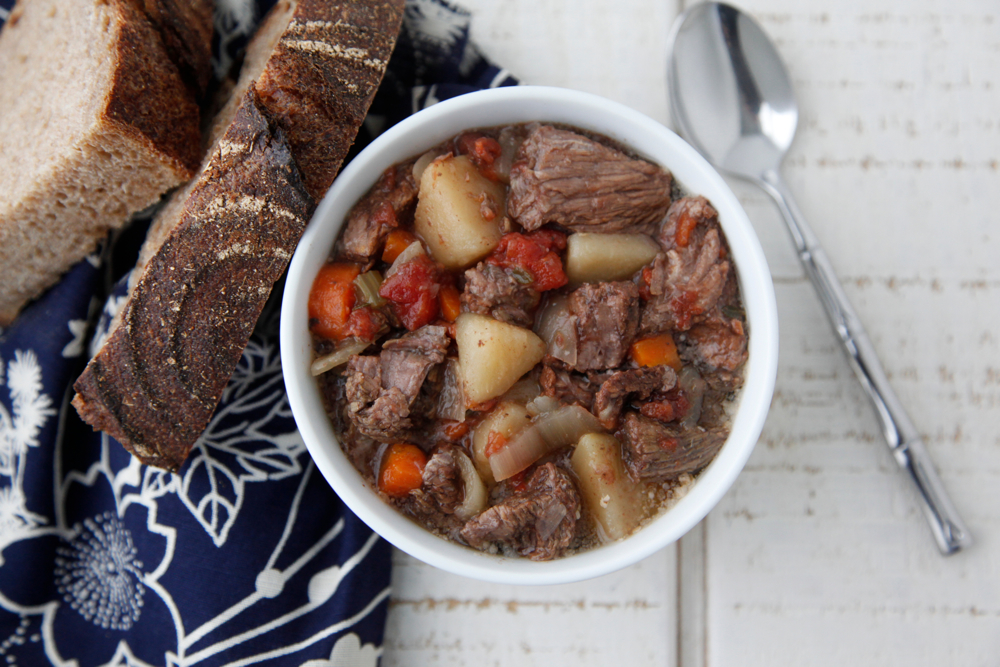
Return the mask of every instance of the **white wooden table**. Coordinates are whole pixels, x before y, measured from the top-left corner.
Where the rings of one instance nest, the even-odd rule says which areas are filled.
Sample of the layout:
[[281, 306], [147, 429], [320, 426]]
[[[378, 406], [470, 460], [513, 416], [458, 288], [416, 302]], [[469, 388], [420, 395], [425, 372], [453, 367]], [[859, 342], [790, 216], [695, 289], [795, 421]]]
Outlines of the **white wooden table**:
[[[761, 22], [789, 63], [801, 109], [799, 133], [784, 170], [801, 208], [825, 246], [898, 392], [921, 432], [950, 493], [977, 541], [970, 550], [948, 558], [939, 556], [913, 494], [882, 441], [873, 413], [835, 340], [771, 201], [748, 185], [731, 181], [759, 234], [774, 277], [780, 317], [781, 355], [774, 401], [761, 440], [742, 475], [714, 511], [684, 539], [625, 571], [574, 585], [530, 588], [486, 584], [446, 574], [398, 552], [383, 665], [501, 665], [838, 666], [1000, 665], [1000, 275], [1000, 21], [997, 0], [744, 0], [741, 4]], [[684, 3], [666, 0], [460, 0], [474, 12], [474, 38], [487, 55], [527, 83], [563, 86], [602, 94], [670, 124], [664, 81], [667, 31]]]

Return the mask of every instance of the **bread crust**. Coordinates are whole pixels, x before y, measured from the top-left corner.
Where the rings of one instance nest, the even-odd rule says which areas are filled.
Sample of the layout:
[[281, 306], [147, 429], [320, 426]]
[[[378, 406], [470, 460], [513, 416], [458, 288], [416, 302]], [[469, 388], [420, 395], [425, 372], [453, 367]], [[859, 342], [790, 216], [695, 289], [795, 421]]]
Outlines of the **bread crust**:
[[180, 224], [150, 261], [123, 312], [121, 322], [75, 384], [74, 406], [85, 421], [119, 440], [144, 463], [176, 470], [207, 423], [238, 360], [274, 283], [283, 272], [312, 210], [312, 202], [302, 183], [283, 131], [271, 122], [252, 88], [244, 97], [232, 124], [213, 152], [202, 175], [187, 200]]
[[[176, 163], [177, 184], [192, 178], [200, 164], [202, 155], [199, 107], [192, 91], [183, 80], [161, 37], [144, 12], [127, 0], [119, 0], [117, 4], [121, 15], [121, 29], [116, 51], [118, 62], [104, 114], [106, 120], [117, 125], [123, 133], [133, 135], [137, 141], [147, 141], [151, 148]], [[190, 38], [198, 38], [194, 28], [186, 32]], [[176, 16], [173, 22], [183, 23], [182, 17]]]
[[116, 438], [144, 463], [172, 470], [178, 469], [207, 425], [273, 286], [284, 270], [318, 198], [324, 195], [351, 145], [380, 82], [402, 20], [403, 0], [342, 1], [300, 0], [292, 6], [285, 0], [277, 9], [291, 18], [255, 83], [247, 86], [231, 124], [215, 145], [202, 171], [183, 193], [184, 203], [172, 202], [164, 218], [154, 223], [156, 244], [108, 340], [75, 384], [74, 405], [84, 421]]
[[[184, 82], [160, 36], [137, 0], [111, 0], [103, 4], [65, 3], [59, 11], [105, 19], [103, 35], [107, 35], [106, 55], [96, 90], [80, 83], [76, 115], [54, 111], [57, 121], [69, 116], [80, 128], [64, 135], [43, 161], [31, 154], [32, 146], [12, 150], [0, 139], [0, 173], [20, 173], [23, 177], [2, 178], [8, 199], [0, 204], [0, 327], [11, 323], [26, 303], [58, 280], [64, 271], [94, 250], [110, 229], [121, 227], [132, 214], [155, 203], [164, 193], [192, 177], [201, 160], [200, 113], [193, 90]], [[39, 0], [32, 7], [21, 0], [0, 35], [0, 85], [7, 87], [21, 84], [35, 73], [24, 51], [54, 29], [67, 26], [66, 21], [46, 14], [46, 5]], [[179, 1], [184, 13], [171, 17], [178, 43], [183, 41], [188, 52], [206, 55], [191, 67], [204, 67], [203, 78], [210, 75], [211, 16], [198, 7], [207, 0]], [[37, 127], [29, 104], [20, 110], [0, 109], [0, 131], [9, 137], [31, 135]], [[61, 100], [42, 87], [35, 92], [22, 96], [43, 109], [55, 109]], [[144, 0], [164, 8], [176, 0]]]
[[197, 101], [201, 102], [204, 98], [212, 75], [211, 48], [214, 4], [214, 0], [137, 0], [153, 27], [159, 34], [168, 56]]
[[[319, 201], [330, 186], [363, 121], [391, 54], [402, 18], [403, 6], [401, 2], [331, 2], [324, 0], [298, 0], [290, 21], [256, 84], [262, 102], [286, 132], [310, 194]], [[390, 32], [385, 26], [396, 26]]]

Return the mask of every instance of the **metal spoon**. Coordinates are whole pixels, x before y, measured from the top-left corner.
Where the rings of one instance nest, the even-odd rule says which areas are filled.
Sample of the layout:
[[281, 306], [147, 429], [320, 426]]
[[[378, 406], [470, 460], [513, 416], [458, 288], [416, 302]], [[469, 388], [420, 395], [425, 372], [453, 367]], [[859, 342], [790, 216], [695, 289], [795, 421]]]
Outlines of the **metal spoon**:
[[890, 386], [866, 332], [850, 304], [827, 257], [794, 202], [780, 174], [780, 164], [793, 139], [799, 115], [788, 73], [773, 44], [753, 19], [732, 6], [711, 1], [692, 6], [677, 19], [671, 35], [668, 86], [673, 116], [685, 138], [719, 169], [757, 184], [773, 197], [784, 218], [807, 274], [814, 284], [857, 377], [873, 403], [886, 441], [899, 465], [909, 474], [917, 489], [938, 546], [946, 555], [971, 545], [971, 537], [950, 500], [925, 449], [922, 439]]

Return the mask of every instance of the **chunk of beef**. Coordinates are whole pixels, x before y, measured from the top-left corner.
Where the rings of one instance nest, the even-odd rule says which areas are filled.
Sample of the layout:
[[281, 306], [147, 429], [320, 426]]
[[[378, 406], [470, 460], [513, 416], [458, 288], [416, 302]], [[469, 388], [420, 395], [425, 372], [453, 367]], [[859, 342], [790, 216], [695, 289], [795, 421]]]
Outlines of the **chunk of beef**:
[[676, 200], [670, 207], [666, 217], [663, 221], [656, 239], [665, 252], [675, 248], [689, 247], [698, 234], [703, 234], [708, 227], [718, 227], [718, 213], [707, 199], [702, 196], [690, 196]]
[[593, 412], [604, 427], [608, 429], [614, 429], [616, 425], [626, 397], [633, 394], [641, 398], [646, 398], [655, 392], [666, 392], [673, 388], [676, 382], [676, 373], [668, 366], [656, 366], [644, 368], [632, 369], [612, 373], [601, 385], [593, 400]]
[[344, 231], [338, 245], [337, 254], [362, 263], [370, 263], [381, 246], [388, 232], [411, 219], [416, 205], [418, 187], [412, 175], [412, 165], [407, 163], [387, 169], [372, 188], [350, 211]]
[[394, 503], [430, 531], [454, 541], [461, 541], [460, 532], [466, 523], [453, 513], [447, 513], [443, 512], [434, 496], [423, 489], [412, 490], [404, 499], [394, 499]]
[[383, 345], [381, 354], [382, 382], [384, 388], [397, 387], [411, 400], [416, 397], [428, 373], [433, 366], [444, 362], [450, 342], [446, 328], [441, 326], [428, 325], [406, 334], [399, 338], [386, 341]]
[[660, 167], [645, 161], [631, 158], [623, 153], [575, 132], [542, 125], [535, 129], [520, 146], [516, 159], [511, 168], [508, 213], [525, 229], [534, 230], [550, 222], [579, 231], [602, 232], [651, 232], [663, 218], [671, 203], [671, 174]]
[[611, 369], [620, 365], [636, 335], [639, 322], [639, 294], [636, 285], [630, 282], [609, 282], [603, 283], [586, 284], [572, 292], [569, 298], [570, 311], [577, 317], [577, 360], [575, 368], [582, 371]]
[[625, 416], [622, 428], [617, 434], [623, 445], [623, 459], [633, 479], [658, 482], [676, 479], [680, 474], [697, 472], [710, 463], [727, 439], [728, 429], [719, 427], [707, 430], [697, 426], [686, 429], [642, 416], [634, 412], [628, 412]]
[[439, 510], [446, 514], [452, 514], [461, 503], [464, 497], [464, 489], [461, 472], [456, 456], [456, 446], [448, 444], [443, 444], [434, 448], [425, 466], [422, 477], [422, 489], [434, 499]]
[[347, 366], [345, 391], [349, 402], [349, 408], [355, 412], [374, 402], [381, 391], [381, 365], [379, 357], [358, 355], [350, 358]]
[[345, 392], [348, 403], [348, 416], [360, 432], [380, 442], [391, 442], [405, 436], [414, 426], [413, 414], [418, 421], [428, 415], [413, 412], [414, 403], [420, 395], [425, 380], [434, 366], [443, 362], [450, 342], [445, 327], [426, 326], [385, 343], [379, 356], [354, 356], [348, 362]]
[[468, 269], [465, 273], [465, 287], [460, 299], [464, 310], [475, 313], [489, 315], [498, 320], [530, 328], [540, 299], [539, 293], [529, 285], [518, 281], [511, 269], [501, 267], [490, 263], [480, 262], [476, 267]]
[[382, 444], [359, 431], [356, 426], [346, 413], [346, 403], [342, 404], [343, 412], [338, 422], [343, 426], [337, 430], [340, 434], [339, 440], [344, 451], [356, 469], [365, 477], [371, 479], [376, 475], [379, 459], [378, 452]]
[[708, 384], [713, 389], [732, 391], [742, 385], [742, 373], [738, 372], [748, 358], [746, 331], [741, 320], [722, 317], [714, 317], [706, 321], [693, 326], [686, 332], [678, 336], [678, 343], [683, 358], [697, 367]]
[[657, 256], [650, 268], [643, 273], [648, 300], [642, 314], [642, 332], [649, 334], [673, 330], [683, 331], [705, 318], [720, 299], [730, 273], [728, 254], [721, 236], [716, 210], [702, 197], [688, 197], [677, 201], [671, 207], [659, 236], [659, 241], [665, 252]]
[[555, 365], [544, 364], [539, 379], [543, 394], [557, 399], [566, 404], [577, 404], [589, 410], [599, 387], [599, 383], [592, 382], [587, 375], [572, 372]]
[[517, 492], [468, 521], [461, 531], [462, 538], [473, 547], [485, 550], [496, 544], [503, 550], [511, 550], [535, 560], [549, 560], [563, 554], [570, 545], [575, 535], [581, 508], [580, 496], [567, 472], [550, 461], [540, 466], [532, 473], [524, 490]]

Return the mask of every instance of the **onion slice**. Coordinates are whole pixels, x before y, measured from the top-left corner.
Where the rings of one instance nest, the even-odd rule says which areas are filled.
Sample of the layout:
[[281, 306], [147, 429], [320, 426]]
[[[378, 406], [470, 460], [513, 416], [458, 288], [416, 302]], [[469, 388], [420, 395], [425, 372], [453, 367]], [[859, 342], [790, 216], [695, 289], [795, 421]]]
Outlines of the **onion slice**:
[[572, 315], [569, 308], [568, 297], [563, 294], [549, 299], [538, 316], [535, 331], [546, 344], [547, 353], [573, 367], [577, 361], [577, 345], [576, 316]]
[[464, 492], [463, 502], [455, 508], [454, 514], [462, 520], [466, 520], [482, 511], [487, 506], [488, 494], [484, 483], [471, 460], [464, 452], [459, 451], [454, 455], [462, 477]]
[[330, 370], [347, 362], [351, 356], [358, 354], [371, 345], [373, 341], [366, 341], [353, 337], [345, 339], [339, 343], [334, 351], [322, 357], [316, 359], [311, 363], [310, 371], [313, 376], [318, 376]]
[[401, 252], [386, 272], [385, 277], [387, 279], [396, 273], [403, 264], [417, 257], [419, 255], [426, 254], [420, 241], [414, 241]]
[[588, 411], [577, 405], [567, 405], [539, 415], [528, 427], [522, 430], [509, 441], [505, 447], [492, 455], [489, 459], [490, 466], [496, 480], [501, 481], [519, 473], [544, 456], [563, 447], [574, 444], [585, 434], [605, 431], [597, 419]]
[[680, 424], [683, 428], [687, 429], [697, 425], [701, 415], [704, 396], [707, 389], [707, 383], [701, 376], [696, 369], [690, 366], [684, 366], [678, 375], [677, 385], [683, 392], [690, 404], [688, 411], [681, 420]]
[[526, 407], [528, 414], [535, 418], [541, 414], [551, 412], [559, 408], [562, 404], [558, 399], [543, 394], [539, 394], [526, 403]]
[[538, 382], [529, 377], [525, 377], [515, 383], [502, 397], [501, 402], [513, 402], [525, 405], [540, 395], [541, 389]]

